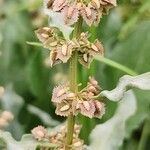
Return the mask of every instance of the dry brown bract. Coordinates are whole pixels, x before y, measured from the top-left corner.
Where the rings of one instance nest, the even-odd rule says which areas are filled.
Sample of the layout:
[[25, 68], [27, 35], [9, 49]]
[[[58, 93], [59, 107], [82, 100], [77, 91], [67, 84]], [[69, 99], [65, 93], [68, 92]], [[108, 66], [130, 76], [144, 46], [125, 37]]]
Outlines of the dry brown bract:
[[[57, 148], [55, 149], [64, 150], [66, 146], [65, 144], [66, 142], [67, 127], [68, 126], [64, 125], [60, 127], [59, 131], [53, 131], [49, 133], [48, 133], [47, 129], [46, 129], [42, 126], [35, 127], [32, 131], [31, 131], [34, 138], [39, 141], [40, 140], [45, 141], [52, 144], [55, 144]], [[74, 129], [73, 140], [72, 145], [69, 145], [69, 147], [73, 150], [86, 150], [86, 148], [84, 144], [83, 139], [82, 141], [79, 137], [79, 135], [81, 128], [81, 126], [76, 124], [75, 123]]]
[[46, 137], [47, 139], [48, 130], [47, 132], [47, 128], [46, 130], [43, 126], [37, 126], [39, 127], [35, 127], [34, 130], [33, 128], [31, 132], [33, 136], [33, 137], [39, 141], [41, 141], [45, 139]]
[[90, 35], [86, 32], [87, 33], [81, 33], [78, 39], [66, 40], [64, 38], [61, 32], [56, 28], [46, 27], [42, 27], [44, 28], [41, 28], [36, 31], [35, 31], [38, 38], [43, 44], [44, 47], [49, 49], [50, 51], [50, 62], [51, 66], [61, 63], [67, 63], [70, 58], [71, 58], [72, 54], [74, 51], [78, 51], [79, 53], [79, 62], [83, 65], [87, 67], [89, 67], [92, 61], [94, 56], [97, 55], [103, 56], [104, 50], [103, 46], [99, 40], [95, 40], [94, 43], [92, 43], [88, 40], [89, 36]]
[[48, 10], [52, 10], [56, 12], [60, 12], [63, 14], [64, 18], [64, 22], [68, 25], [72, 25], [76, 22], [78, 21], [79, 17], [82, 17], [85, 22], [90, 26], [93, 24], [97, 26], [100, 21], [101, 16], [102, 18], [102, 14], [107, 14], [109, 10], [117, 5], [116, 0], [91, 0], [91, 2], [81, 1], [83, 2], [78, 2], [67, 0], [53, 0], [55, 1], [49, 0], [45, 0], [44, 3], [45, 6], [44, 7]]
[[88, 84], [84, 89], [77, 93], [76, 94], [70, 91], [69, 87], [67, 84], [61, 85], [53, 89], [52, 101], [56, 106], [56, 114], [62, 116], [66, 117], [72, 114], [76, 116], [79, 113], [90, 118], [97, 117], [99, 118], [103, 116], [105, 111], [105, 107], [104, 103], [100, 102], [97, 100], [95, 100], [95, 97], [99, 95], [101, 89], [96, 80], [92, 77], [90, 77], [89, 80]]

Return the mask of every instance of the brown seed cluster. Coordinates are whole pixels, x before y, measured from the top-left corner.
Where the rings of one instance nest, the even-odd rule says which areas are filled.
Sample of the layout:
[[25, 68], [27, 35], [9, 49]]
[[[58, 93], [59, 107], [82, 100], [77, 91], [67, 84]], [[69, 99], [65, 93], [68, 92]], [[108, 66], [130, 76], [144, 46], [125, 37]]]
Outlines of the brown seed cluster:
[[[65, 142], [67, 132], [67, 128], [66, 125], [64, 125], [60, 127], [59, 131], [53, 131], [49, 133], [47, 129], [46, 129], [42, 126], [35, 127], [31, 132], [34, 138], [38, 140], [39, 141], [43, 141], [47, 142], [46, 141], [53, 144], [56, 144], [57, 148], [57, 149], [62, 150], [64, 150], [66, 145], [65, 143], [66, 141]], [[81, 128], [81, 126], [80, 126], [76, 124], [75, 123], [74, 129], [73, 140], [72, 145], [69, 145], [69, 147], [73, 150], [87, 150], [83, 147], [85, 147], [83, 142], [80, 138], [79, 140], [79, 135]]]
[[59, 87], [54, 88], [52, 97], [52, 101], [56, 106], [56, 114], [65, 117], [70, 115], [71, 114], [76, 115], [79, 113], [90, 118], [97, 117], [99, 118], [103, 116], [105, 112], [105, 108], [104, 103], [101, 102], [97, 100], [96, 99], [100, 92], [100, 88], [97, 81], [93, 78], [91, 77], [90, 76], [89, 81], [86, 87], [77, 93], [76, 94], [70, 91], [70, 89], [68, 84], [57, 86]]
[[8, 111], [4, 111], [0, 113], [0, 129], [2, 129], [8, 126], [10, 122], [14, 119], [14, 117], [12, 113]]
[[85, 22], [90, 26], [93, 24], [96, 25], [99, 23], [102, 16], [103, 15], [107, 14], [109, 10], [117, 5], [116, 2], [116, 0], [83, 0], [81, 1], [77, 0], [71, 1], [73, 0], [45, 0], [44, 3], [45, 9], [48, 11], [60, 12], [63, 14], [64, 22], [68, 25], [72, 25], [76, 22], [78, 21], [79, 17], [82, 17]]
[[92, 60], [95, 55], [103, 55], [104, 51], [104, 50], [103, 46], [100, 41], [96, 39], [93, 43], [89, 41], [89, 34], [87, 33], [81, 33], [78, 39], [74, 38], [71, 40], [65, 40], [63, 36], [60, 31], [56, 28], [52, 27], [45, 27], [38, 29], [36, 32], [36, 34], [38, 38], [43, 44], [44, 47], [50, 49], [50, 62], [51, 66], [52, 66], [59, 63], [66, 63], [71, 57], [74, 51], [78, 51], [79, 55], [79, 62], [83, 65], [87, 67], [89, 67]]

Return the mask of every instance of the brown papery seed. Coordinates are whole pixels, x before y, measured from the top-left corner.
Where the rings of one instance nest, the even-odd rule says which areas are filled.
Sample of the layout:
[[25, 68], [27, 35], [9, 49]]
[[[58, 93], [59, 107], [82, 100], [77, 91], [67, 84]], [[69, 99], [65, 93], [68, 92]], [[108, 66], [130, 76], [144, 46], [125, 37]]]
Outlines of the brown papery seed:
[[73, 144], [75, 147], [79, 147], [82, 146], [82, 143], [79, 141]]
[[83, 56], [84, 61], [87, 62], [88, 62], [88, 56], [89, 55], [85, 54]]
[[61, 111], [64, 112], [62, 111], [66, 111], [71, 107], [69, 105], [67, 105], [63, 106], [60, 110]]
[[49, 31], [51, 29], [48, 27], [44, 27], [42, 28], [46, 31]]
[[91, 47], [94, 51], [98, 52], [99, 51], [97, 47], [93, 44], [92, 43]]
[[86, 101], [84, 101], [83, 104], [85, 108], [89, 111], [90, 109], [90, 104]]
[[100, 1], [98, 0], [91, 0], [96, 4], [97, 8], [100, 8]]
[[91, 17], [92, 13], [90, 8], [88, 7], [85, 8], [86, 14], [88, 17]]
[[61, 95], [65, 94], [66, 90], [65, 89], [61, 89], [63, 90], [58, 91], [57, 96], [58, 97], [63, 96]]
[[57, 45], [57, 41], [50, 43], [50, 47], [51, 46], [53, 47]]
[[50, 37], [46, 34], [42, 33], [41, 35], [43, 38], [47, 38]]
[[67, 54], [67, 45], [65, 43], [62, 47], [62, 53], [65, 57]]
[[73, 6], [72, 6], [68, 8], [67, 17], [70, 18], [71, 18], [73, 14], [74, 8]]

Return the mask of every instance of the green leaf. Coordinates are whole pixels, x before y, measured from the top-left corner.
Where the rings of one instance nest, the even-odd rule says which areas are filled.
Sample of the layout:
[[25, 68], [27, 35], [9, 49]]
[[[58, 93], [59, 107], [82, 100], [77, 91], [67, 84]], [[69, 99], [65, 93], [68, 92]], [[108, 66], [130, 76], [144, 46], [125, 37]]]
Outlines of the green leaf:
[[31, 90], [33, 94], [39, 98], [44, 99], [46, 95], [47, 97], [47, 93], [46, 89], [47, 91], [48, 81], [47, 83], [48, 79], [48, 73], [49, 75], [48, 71], [49, 71], [44, 65], [43, 57], [42, 56], [42, 52], [38, 50], [37, 50], [30, 61], [27, 68], [28, 82]]
[[36, 42], [31, 42], [27, 41], [26, 43], [33, 46], [42, 47], [43, 46], [42, 43]]

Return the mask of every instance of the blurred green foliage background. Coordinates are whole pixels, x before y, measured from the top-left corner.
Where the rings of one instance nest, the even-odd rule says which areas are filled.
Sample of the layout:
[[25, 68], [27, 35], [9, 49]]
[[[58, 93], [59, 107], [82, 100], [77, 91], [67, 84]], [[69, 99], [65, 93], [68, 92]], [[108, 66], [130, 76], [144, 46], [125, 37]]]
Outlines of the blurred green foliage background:
[[[66, 78], [65, 74], [67, 74], [67, 65], [59, 65], [52, 68], [51, 69], [48, 61], [49, 51], [42, 48], [29, 45], [25, 42], [30, 41], [38, 41], [33, 31], [41, 26], [47, 26], [47, 18], [42, 11], [42, 0], [0, 0], [0, 86], [4, 87], [7, 95], [5, 97], [5, 103], [1, 102], [0, 109], [10, 109], [15, 115], [15, 119], [12, 125], [8, 129], [12, 133], [15, 138], [19, 139], [23, 133], [29, 133], [32, 128], [40, 124], [47, 125], [46, 121], [43, 121], [39, 115], [34, 114], [32, 108], [29, 109], [31, 105], [39, 108], [43, 111], [48, 113], [55, 120], [61, 122], [66, 119], [55, 115], [55, 108], [50, 101], [52, 89], [56, 84], [64, 78]], [[130, 68], [139, 74], [150, 71], [150, 0], [120, 0], [117, 7], [111, 11], [109, 15], [102, 18], [98, 27], [91, 27], [89, 28], [85, 27], [91, 34], [91, 41], [97, 37], [102, 40], [105, 48], [105, 57], [115, 61]], [[142, 92], [135, 89], [138, 107], [136, 114], [127, 121], [126, 138], [123, 145], [120, 150], [150, 150], [150, 128], [148, 123], [150, 116], [150, 92]], [[78, 66], [78, 72], [79, 82], [86, 83], [89, 75], [94, 75], [101, 85], [102, 89], [112, 89], [116, 84], [119, 78], [125, 73], [98, 61], [94, 61], [89, 69], [82, 68], [82, 66]], [[83, 124], [83, 131], [81, 132], [81, 136], [88, 144], [88, 136], [92, 128], [98, 123], [103, 122], [111, 118], [115, 110], [117, 104], [115, 103], [106, 101], [107, 110], [105, 115], [102, 120], [96, 119], [91, 120], [81, 116], [78, 118], [79, 122]], [[51, 127], [55, 126], [55, 123], [48, 126]]]

